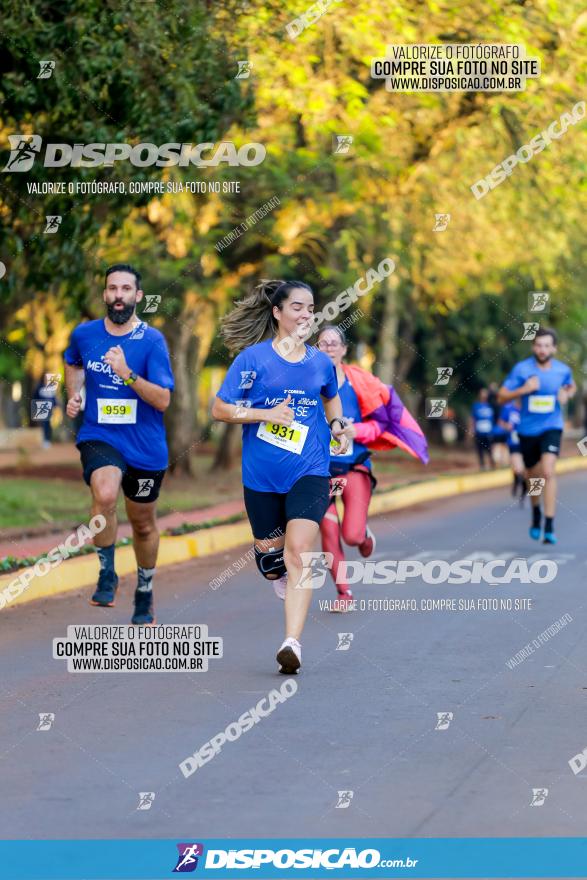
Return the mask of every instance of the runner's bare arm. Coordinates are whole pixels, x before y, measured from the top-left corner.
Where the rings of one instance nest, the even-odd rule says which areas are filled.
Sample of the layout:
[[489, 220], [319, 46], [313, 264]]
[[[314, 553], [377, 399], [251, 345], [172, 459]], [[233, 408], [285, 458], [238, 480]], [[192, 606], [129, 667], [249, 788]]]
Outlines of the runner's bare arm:
[[81, 405], [81, 389], [83, 386], [85, 378], [83, 367], [65, 363], [64, 367], [65, 377], [65, 382], [68, 400], [66, 408], [67, 415], [72, 419], [79, 413]]
[[[147, 380], [139, 376], [132, 384], [132, 388], [140, 398], [157, 410], [163, 412], [167, 409], [170, 403], [171, 395], [170, 390]], [[123, 350], [120, 346], [112, 346], [104, 356], [104, 361], [109, 364], [113, 372], [118, 375], [124, 382], [130, 378], [132, 371], [127, 365]]]
[[537, 376], [530, 376], [523, 385], [516, 389], [512, 390], [508, 389], [503, 386], [499, 389], [498, 396], [498, 402], [502, 404], [510, 402], [510, 401], [538, 390], [540, 384]]
[[349, 443], [349, 437], [343, 433], [345, 425], [345, 421], [343, 417], [342, 405], [340, 397], [337, 393], [333, 398], [328, 399], [321, 395], [322, 400], [327, 420], [329, 424], [335, 419], [341, 419], [342, 423], [336, 423], [331, 430], [332, 436], [337, 440], [340, 445], [332, 450], [334, 455], [344, 455], [348, 449]]
[[[171, 398], [171, 394], [170, 390], [147, 380], [139, 376], [131, 387], [139, 397], [154, 408], [161, 412], [165, 412], [169, 405]], [[131, 372], [129, 369], [126, 374], [120, 377], [124, 379], [129, 378]]]
[[271, 422], [282, 425], [290, 425], [294, 418], [294, 413], [289, 404], [292, 396], [288, 395], [286, 399], [275, 407], [263, 409], [228, 403], [216, 396], [210, 413], [215, 420], [243, 424], [261, 422]]

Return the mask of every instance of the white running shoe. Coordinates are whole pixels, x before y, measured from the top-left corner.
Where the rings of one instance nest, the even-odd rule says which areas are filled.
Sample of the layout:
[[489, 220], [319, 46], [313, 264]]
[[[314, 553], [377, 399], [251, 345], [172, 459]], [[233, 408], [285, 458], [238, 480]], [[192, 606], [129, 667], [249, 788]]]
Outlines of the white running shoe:
[[287, 579], [287, 575], [283, 575], [283, 576], [279, 578], [272, 581], [274, 591], [276, 595], [280, 600], [284, 601], [286, 594]]
[[301, 665], [301, 644], [295, 638], [286, 638], [276, 656], [277, 661], [281, 667], [279, 672], [283, 674], [296, 674]]

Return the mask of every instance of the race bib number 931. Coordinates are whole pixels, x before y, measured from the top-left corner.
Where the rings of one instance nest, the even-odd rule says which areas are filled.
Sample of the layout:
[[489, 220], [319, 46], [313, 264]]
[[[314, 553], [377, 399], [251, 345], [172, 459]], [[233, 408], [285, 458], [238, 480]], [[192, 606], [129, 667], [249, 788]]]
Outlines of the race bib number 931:
[[300, 454], [304, 446], [309, 427], [294, 421], [288, 426], [275, 424], [268, 422], [261, 423], [257, 432], [257, 437], [265, 442], [269, 443], [294, 454]]

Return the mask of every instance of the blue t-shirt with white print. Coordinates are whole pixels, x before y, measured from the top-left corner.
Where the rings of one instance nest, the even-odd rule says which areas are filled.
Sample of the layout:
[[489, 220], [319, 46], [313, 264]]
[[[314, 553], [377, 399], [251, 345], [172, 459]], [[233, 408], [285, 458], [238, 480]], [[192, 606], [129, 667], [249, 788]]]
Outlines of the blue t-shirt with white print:
[[129, 465], [143, 470], [163, 470], [169, 464], [163, 413], [141, 399], [130, 385], [125, 385], [102, 358], [111, 347], [121, 346], [128, 367], [142, 378], [173, 391], [174, 383], [167, 346], [162, 333], [141, 321], [126, 335], [112, 335], [106, 329], [103, 318], [78, 325], [74, 330], [64, 356], [66, 364], [84, 367], [86, 399], [83, 423], [77, 435], [77, 442], [90, 441], [103, 441], [117, 449]]
[[265, 422], [243, 424], [242, 473], [243, 483], [247, 488], [263, 492], [287, 493], [301, 477], [311, 475], [328, 477], [330, 460], [330, 433], [321, 398], [331, 399], [338, 394], [338, 386], [335, 368], [330, 359], [316, 348], [306, 346], [305, 359], [291, 364], [274, 349], [270, 339], [244, 349], [234, 360], [217, 395], [224, 402], [238, 406], [270, 409], [291, 396], [290, 405], [294, 413], [294, 422], [289, 426], [272, 425]]
[[550, 429], [563, 429], [563, 414], [557, 395], [560, 388], [573, 382], [572, 373], [568, 365], [555, 359], [551, 359], [549, 368], [541, 368], [536, 359], [532, 356], [516, 364], [504, 382], [504, 387], [512, 391], [522, 387], [530, 376], [537, 376], [539, 380], [539, 389], [531, 394], [521, 396], [521, 415], [518, 431], [521, 436], [536, 436]]

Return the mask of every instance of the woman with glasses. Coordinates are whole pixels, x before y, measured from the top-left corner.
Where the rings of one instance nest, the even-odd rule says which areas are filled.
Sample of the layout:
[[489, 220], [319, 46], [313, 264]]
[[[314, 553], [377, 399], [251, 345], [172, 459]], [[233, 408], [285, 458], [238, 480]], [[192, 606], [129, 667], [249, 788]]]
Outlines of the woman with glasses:
[[[370, 461], [371, 449], [390, 449], [398, 447], [427, 464], [428, 457], [426, 440], [419, 426], [403, 405], [395, 390], [364, 369], [343, 362], [347, 352], [347, 340], [344, 332], [339, 326], [329, 325], [320, 330], [317, 347], [329, 356], [336, 369], [339, 395], [346, 425], [340, 434], [349, 439], [349, 445], [345, 452], [331, 459], [331, 502], [320, 525], [323, 551], [333, 560], [330, 569], [339, 595], [332, 610], [345, 612], [353, 609], [353, 596], [345, 577], [343, 542], [349, 546], [356, 547], [363, 558], [373, 555], [376, 543], [375, 536], [367, 522], [369, 504], [376, 481], [372, 474]], [[336, 498], [339, 494], [342, 498], [344, 513], [340, 522], [336, 506]], [[337, 448], [331, 442], [332, 452]]]
[[335, 371], [329, 358], [303, 341], [309, 336], [314, 308], [312, 288], [300, 281], [265, 281], [257, 286], [252, 294], [239, 302], [223, 322], [221, 331], [228, 349], [237, 354], [215, 399], [211, 415], [217, 420], [243, 424], [242, 470], [245, 506], [253, 534], [256, 564], [263, 576], [273, 582], [277, 595], [285, 601], [285, 639], [276, 656], [283, 674], [296, 673], [301, 665], [301, 637], [312, 596], [311, 566], [307, 561], [319, 531], [319, 525], [329, 504], [330, 441], [338, 439], [337, 453], [345, 454], [349, 438], [340, 435], [344, 424]]

